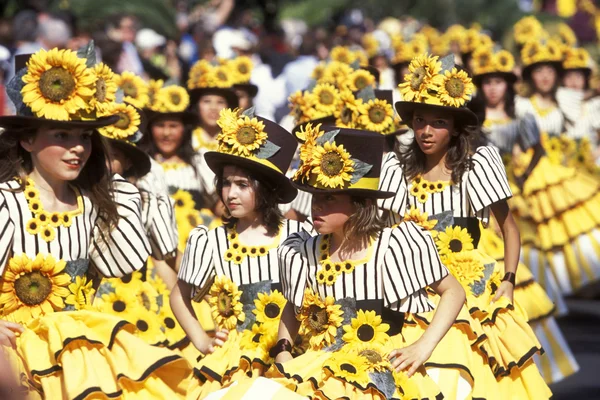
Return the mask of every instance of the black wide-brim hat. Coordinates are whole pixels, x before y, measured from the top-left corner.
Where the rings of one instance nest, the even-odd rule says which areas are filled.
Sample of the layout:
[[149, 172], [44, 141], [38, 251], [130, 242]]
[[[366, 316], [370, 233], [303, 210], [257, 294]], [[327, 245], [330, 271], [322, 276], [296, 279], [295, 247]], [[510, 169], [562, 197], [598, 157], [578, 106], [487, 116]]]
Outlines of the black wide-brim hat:
[[155, 121], [159, 119], [175, 119], [180, 120], [185, 125], [190, 125], [195, 126], [199, 123], [199, 119], [197, 114], [192, 112], [187, 111], [179, 112], [159, 112], [149, 109], [144, 109], [144, 113], [146, 114], [147, 122], [148, 127]]
[[266, 126], [264, 130], [268, 135], [267, 140], [275, 145], [279, 146], [279, 150], [270, 157], [263, 160], [256, 157], [245, 157], [218, 151], [212, 151], [205, 153], [204, 158], [210, 169], [216, 174], [222, 174], [223, 168], [228, 165], [232, 165], [246, 169], [264, 179], [267, 185], [272, 187], [278, 193], [278, 202], [281, 204], [289, 203], [295, 199], [297, 194], [297, 190], [285, 175], [289, 168], [295, 153], [297, 147], [297, 143], [294, 137], [282, 127], [274, 122], [260, 117], [255, 117]]
[[335, 116], [331, 115], [331, 116], [322, 117], [304, 122], [297, 125], [292, 129], [292, 133], [298, 142], [302, 143], [305, 141], [299, 137], [298, 137], [297, 133], [303, 129], [310, 123], [313, 127], [319, 124], [323, 124], [322, 125], [321, 129], [325, 129], [327, 127], [331, 127], [335, 126], [336, 120]]
[[[292, 180], [292, 184], [298, 189], [313, 194], [341, 194], [378, 199], [393, 197], [396, 193], [379, 190], [379, 185], [385, 140], [385, 136], [375, 132], [360, 130], [334, 127], [327, 130], [340, 129], [334, 140], [336, 145], [343, 145], [344, 149], [349, 153], [351, 158], [357, 159], [372, 166], [371, 169], [355, 183], [345, 188], [324, 188], [316, 187], [308, 183], [300, 182]], [[312, 181], [317, 179], [313, 175]]]
[[583, 73], [585, 77], [586, 81], [590, 79], [592, 73], [592, 69], [588, 67], [567, 68], [563, 66], [561, 72], [560, 70], [562, 76], [564, 76], [564, 74], [570, 71], [578, 71]]
[[522, 72], [522, 76], [524, 80], [531, 81], [531, 74], [534, 69], [538, 66], [543, 65], [548, 65], [554, 67], [558, 74], [560, 75], [562, 71], [562, 61], [542, 61], [538, 62], [535, 62], [529, 65], [523, 67]]
[[255, 85], [251, 83], [244, 83], [240, 84], [236, 84], [233, 86], [234, 90], [241, 90], [247, 92], [250, 97], [252, 98], [256, 97], [257, 94], [259, 89], [258, 86]]
[[114, 139], [106, 138], [110, 144], [123, 152], [130, 160], [132, 165], [131, 167], [134, 171], [134, 175], [138, 178], [140, 178], [150, 172], [151, 166], [151, 161], [149, 155], [140, 149], [136, 146], [123, 140]]
[[190, 101], [190, 105], [196, 105], [200, 98], [205, 95], [217, 95], [222, 97], [226, 99], [229, 108], [233, 109], [239, 107], [239, 102], [236, 92], [231, 88], [206, 87], [204, 88], [197, 88], [189, 90]]
[[64, 121], [42, 118], [31, 116], [12, 115], [10, 116], [0, 116], [0, 126], [8, 130], [12, 129], [33, 128], [41, 127], [70, 129], [74, 128], [95, 129], [114, 124], [118, 121], [119, 117], [115, 115], [102, 117], [94, 120], [74, 120]]
[[472, 80], [475, 85], [480, 88], [482, 83], [483, 79], [487, 77], [499, 77], [503, 79], [508, 83], [512, 85], [516, 83], [518, 79], [517, 75], [513, 72], [508, 72], [494, 71], [496, 72], [482, 73], [484, 74], [473, 75]]
[[457, 107], [438, 105], [425, 103], [404, 101], [395, 102], [395, 108], [400, 116], [402, 121], [412, 129], [412, 121], [415, 110], [426, 110], [435, 111], [452, 114], [456, 123], [463, 126], [478, 126], [478, 119], [475, 113], [473, 113], [468, 107]]

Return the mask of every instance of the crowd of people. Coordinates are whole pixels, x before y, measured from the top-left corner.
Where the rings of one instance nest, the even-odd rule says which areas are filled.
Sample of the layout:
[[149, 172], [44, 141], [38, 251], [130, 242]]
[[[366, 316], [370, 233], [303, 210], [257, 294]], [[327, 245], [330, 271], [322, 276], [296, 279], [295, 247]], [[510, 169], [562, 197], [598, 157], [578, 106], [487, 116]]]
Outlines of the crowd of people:
[[[234, 9], [234, 1], [220, 0], [177, 19], [184, 36], [176, 43], [123, 14], [101, 34], [85, 36], [58, 16], [26, 13], [16, 17], [23, 36], [5, 58], [5, 115], [0, 116], [0, 334], [3, 375], [0, 390], [2, 398], [198, 398], [550, 399], [551, 385], [577, 372], [579, 367], [555, 319], [568, 313], [564, 296], [594, 296], [600, 276], [600, 176], [597, 164], [600, 111], [595, 63], [567, 24], [548, 29], [532, 15], [521, 19], [512, 33], [517, 52], [501, 48], [482, 27], [454, 25], [443, 31], [411, 19], [387, 19], [375, 28], [351, 18], [332, 34], [288, 26], [285, 36], [258, 36], [247, 13]], [[270, 37], [269, 49], [288, 45], [296, 54], [292, 60], [278, 60], [263, 47]]]

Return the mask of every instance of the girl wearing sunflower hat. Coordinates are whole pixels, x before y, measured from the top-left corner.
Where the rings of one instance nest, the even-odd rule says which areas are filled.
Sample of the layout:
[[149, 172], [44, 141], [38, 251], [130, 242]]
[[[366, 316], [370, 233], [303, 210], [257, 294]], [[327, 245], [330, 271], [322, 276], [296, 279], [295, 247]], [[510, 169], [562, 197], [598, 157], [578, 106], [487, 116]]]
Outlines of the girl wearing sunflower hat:
[[[514, 61], [511, 54], [503, 50], [495, 52], [491, 49], [480, 49], [473, 54], [474, 81], [478, 88], [478, 94], [475, 101], [483, 103], [485, 110], [485, 119], [483, 123], [487, 138], [500, 152], [503, 158], [509, 163], [516, 146], [519, 152], [533, 151], [542, 154], [539, 131], [534, 116], [530, 114], [523, 118], [517, 119], [515, 115], [513, 85], [517, 78], [512, 71], [514, 67]], [[519, 263], [516, 275], [516, 284], [514, 292], [515, 303], [524, 308], [530, 324], [543, 347], [552, 350], [541, 356], [535, 356], [535, 361], [548, 384], [556, 382], [578, 371], [578, 366], [554, 318], [555, 313], [566, 313], [566, 307], [554, 276], [549, 269], [535, 272], [536, 278], [545, 283], [546, 290], [538, 283], [526, 265]], [[495, 258], [500, 266], [504, 266], [504, 242], [494, 229], [483, 229], [480, 246], [484, 252]], [[513, 204], [519, 204], [520, 198], [515, 198]], [[512, 190], [518, 190], [514, 185]]]
[[[516, 396], [520, 398], [548, 397], [550, 392], [533, 362], [533, 355], [542, 349], [526, 320], [513, 306], [513, 293], [519, 253], [519, 234], [506, 201], [512, 195], [498, 151], [486, 145], [472, 150], [471, 144], [478, 121], [476, 115], [464, 106], [475, 88], [466, 72], [456, 69], [452, 55], [439, 61], [437, 57], [422, 55], [412, 60], [410, 73], [400, 86], [405, 100], [395, 104], [396, 110], [415, 132], [415, 140], [406, 150], [390, 154], [384, 164], [385, 175], [380, 187], [396, 192], [394, 197], [380, 202], [380, 207], [388, 211], [390, 224], [402, 219], [416, 220], [426, 228], [440, 230], [436, 234], [436, 244], [444, 263], [463, 286], [467, 294], [466, 308], [454, 325], [463, 335], [448, 335], [448, 347], [466, 349], [451, 355], [441, 345], [425, 365], [430, 369], [442, 369], [439, 373], [445, 396], [453, 397], [456, 388], [449, 385], [452, 374], [463, 368], [472, 387], [472, 397]], [[505, 240], [505, 275], [495, 261], [477, 248], [480, 238], [479, 221], [487, 225], [492, 210]], [[417, 333], [430, 323], [431, 316], [424, 314], [409, 314], [407, 334]], [[429, 300], [437, 302], [436, 296], [431, 293]], [[460, 342], [473, 344], [472, 349]]]
[[[252, 115], [252, 108], [241, 115], [237, 110], [224, 109], [218, 122], [223, 132], [218, 136], [219, 144], [218, 151], [205, 153], [206, 162], [216, 175], [217, 192], [226, 207], [225, 225], [211, 230], [201, 225], [190, 234], [179, 274], [179, 281], [171, 296], [171, 303], [176, 316], [195, 346], [206, 356], [195, 367], [196, 379], [188, 391], [195, 399], [245, 376], [258, 376], [268, 368], [272, 361], [269, 351], [276, 341], [276, 328], [285, 303], [277, 258], [277, 248], [290, 234], [304, 230], [300, 222], [283, 220], [277, 204], [291, 202], [298, 193], [284, 174], [289, 168], [296, 146], [294, 137], [274, 122]], [[203, 297], [208, 294], [217, 333], [212, 338], [202, 329], [189, 307], [192, 298]]]
[[238, 56], [230, 61], [231, 69], [234, 74], [234, 83], [233, 88], [238, 98], [238, 102], [240, 110], [244, 111], [254, 106], [253, 102], [258, 92], [258, 86], [250, 82], [253, 67], [252, 60], [246, 56]]
[[[279, 248], [280, 266], [285, 297], [288, 301], [279, 328], [279, 340], [272, 353], [278, 361], [267, 374], [303, 396], [331, 399], [348, 398], [398, 399], [403, 398], [436, 398], [441, 393], [420, 367], [451, 325], [464, 299], [464, 292], [442, 264], [437, 254], [431, 236], [411, 222], [403, 223], [392, 229], [384, 229], [378, 217], [376, 199], [390, 197], [394, 193], [378, 190], [384, 142], [384, 137], [378, 133], [342, 128], [326, 131], [316, 127], [307, 132], [307, 139], [301, 148], [301, 165], [293, 180], [295, 187], [312, 193], [312, 215], [318, 235], [314, 237], [304, 234], [293, 235]], [[444, 297], [434, 323], [420, 341], [411, 346], [392, 342], [393, 334], [401, 337], [404, 311], [430, 310], [423, 288], [429, 283]], [[292, 360], [292, 344], [298, 331], [310, 338], [308, 351]]]
[[[81, 51], [82, 59], [73, 51], [54, 49], [17, 57], [16, 75], [9, 85], [9, 92], [18, 112], [16, 116], [0, 117], [0, 126], [5, 129], [2, 135], [0, 190], [0, 222], [5, 228], [0, 235], [0, 319], [2, 342], [13, 346], [4, 348], [22, 378], [23, 390], [33, 397], [66, 398], [120, 395], [124, 398], [154, 397], [183, 398], [186, 379], [192, 371], [186, 361], [169, 350], [151, 346], [133, 335], [134, 327], [117, 317], [89, 310], [100, 276], [117, 277], [141, 269], [151, 249], [140, 216], [140, 195], [136, 188], [116, 174], [111, 179], [105, 142], [97, 130], [116, 122], [105, 84], [104, 65], [95, 66], [93, 47]], [[89, 365], [94, 365], [94, 373], [88, 373]]]

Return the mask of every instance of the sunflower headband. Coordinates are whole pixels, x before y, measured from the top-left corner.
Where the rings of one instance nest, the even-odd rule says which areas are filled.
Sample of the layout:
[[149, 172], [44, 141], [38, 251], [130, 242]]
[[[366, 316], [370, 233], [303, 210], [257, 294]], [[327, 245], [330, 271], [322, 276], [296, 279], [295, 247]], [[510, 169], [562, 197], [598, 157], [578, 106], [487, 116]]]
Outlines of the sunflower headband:
[[186, 111], [190, 103], [190, 98], [186, 89], [182, 86], [174, 85], [164, 86], [164, 82], [161, 80], [152, 80], [149, 84], [149, 100], [147, 106], [150, 110], [161, 113], [177, 113]]
[[318, 188], [345, 189], [357, 184], [370, 170], [373, 166], [351, 156], [345, 149], [343, 145], [337, 145], [335, 141], [336, 135], [340, 133], [339, 129], [326, 132], [322, 131], [320, 123], [314, 127], [309, 123], [298, 135], [306, 140], [300, 147], [300, 165], [292, 180]]
[[418, 56], [412, 60], [409, 66], [409, 72], [404, 79], [405, 81], [398, 86], [405, 101], [435, 105], [454, 107], [462, 107], [469, 100], [474, 90], [474, 86], [471, 79], [464, 70], [458, 71], [454, 63], [454, 55], [445, 56], [441, 61], [438, 61], [438, 57], [425, 54]]
[[547, 40], [531, 40], [525, 43], [521, 51], [521, 57], [524, 67], [526, 67], [537, 63], [552, 62], [561, 62], [563, 57], [562, 46], [560, 42], [554, 39]]
[[253, 67], [252, 61], [247, 57], [238, 57], [231, 60], [219, 59], [215, 62], [211, 62], [204, 60], [200, 60], [193, 65], [190, 71], [187, 86], [189, 90], [203, 88], [229, 88], [236, 84], [245, 83], [249, 82]]
[[472, 63], [473, 75], [481, 75], [495, 73], [510, 73], [514, 70], [515, 63], [513, 55], [508, 50], [501, 50], [494, 52], [494, 49], [490, 47], [481, 47], [474, 51], [472, 55]]

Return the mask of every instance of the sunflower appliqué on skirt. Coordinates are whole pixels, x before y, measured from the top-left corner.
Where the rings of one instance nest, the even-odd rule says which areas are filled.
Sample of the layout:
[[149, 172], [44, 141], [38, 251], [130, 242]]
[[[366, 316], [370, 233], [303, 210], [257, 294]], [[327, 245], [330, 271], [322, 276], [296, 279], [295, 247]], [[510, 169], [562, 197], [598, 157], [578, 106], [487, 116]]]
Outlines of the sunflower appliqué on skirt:
[[[26, 384], [25, 390], [33, 397], [58, 398], [82, 398], [99, 392], [109, 395], [138, 396], [148, 398], [178, 398], [183, 397], [190, 370], [188, 363], [181, 357], [168, 350], [149, 346], [134, 335], [136, 327], [118, 317], [94, 311], [91, 305], [94, 294], [92, 283], [87, 277], [88, 259], [66, 262], [47, 255], [38, 254], [34, 260], [23, 254], [10, 259], [0, 283], [0, 318], [24, 325], [25, 331], [18, 337], [16, 351], [6, 348], [5, 352], [14, 369]], [[88, 368], [94, 368], [94, 373], [81, 373]]]
[[262, 376], [275, 360], [268, 353], [276, 343], [279, 322], [286, 300], [278, 290], [271, 290], [271, 282], [267, 281], [239, 286], [225, 276], [217, 276], [209, 292], [209, 302], [213, 319], [218, 330], [225, 329], [229, 331], [228, 338], [223, 347], [217, 347], [215, 351], [201, 359], [194, 368], [195, 377], [188, 390], [190, 398], [201, 398], [238, 380]]
[[297, 316], [301, 323], [300, 329], [309, 339], [309, 346], [307, 352], [283, 364], [275, 363], [267, 373], [267, 377], [271, 378], [303, 396], [321, 399], [356, 398], [377, 399], [402, 399], [407, 398], [434, 399], [441, 395], [436, 385], [422, 369], [409, 379], [404, 373], [397, 373], [392, 369], [389, 355], [394, 348], [394, 344], [387, 332], [390, 328], [374, 310], [356, 310], [356, 300], [348, 298], [336, 301], [333, 297], [322, 298], [310, 289], [305, 289], [303, 304]]

